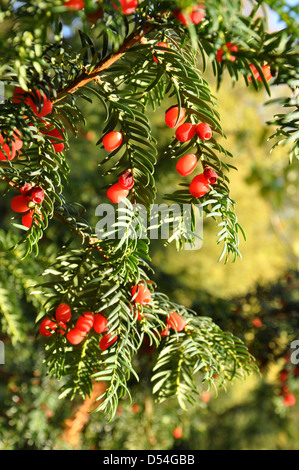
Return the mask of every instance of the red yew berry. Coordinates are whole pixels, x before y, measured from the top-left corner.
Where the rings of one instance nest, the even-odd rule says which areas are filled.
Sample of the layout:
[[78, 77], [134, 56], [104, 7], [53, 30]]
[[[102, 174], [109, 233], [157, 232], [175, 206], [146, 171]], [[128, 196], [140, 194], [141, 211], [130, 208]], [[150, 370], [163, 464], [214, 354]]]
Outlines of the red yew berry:
[[[268, 81], [272, 78], [271, 70], [269, 65], [266, 65], [261, 67], [265, 80]], [[261, 78], [260, 74], [256, 68], [253, 64], [250, 64], [250, 67], [253, 75], [255, 79], [262, 82], [262, 78]], [[252, 81], [252, 77], [248, 75], [248, 79], [251, 83]]]
[[188, 154], [180, 158], [176, 165], [176, 169], [181, 176], [187, 176], [191, 174], [194, 170], [197, 164], [197, 159], [196, 155], [192, 154]]
[[122, 13], [126, 15], [130, 15], [131, 14], [135, 11], [138, 6], [138, 0], [120, 0], [121, 7], [122, 9]]
[[[236, 56], [231, 55], [230, 52], [236, 52], [238, 51], [238, 47], [234, 44], [229, 42], [230, 43], [226, 43], [224, 48], [227, 49], [228, 53], [227, 55], [228, 55], [230, 61], [233, 62], [236, 60]], [[224, 49], [221, 47], [217, 52], [216, 56], [216, 60], [220, 63], [223, 61], [223, 55], [225, 60], [227, 57], [225, 54]]]
[[22, 225], [28, 228], [29, 229], [31, 228], [33, 221], [34, 209], [27, 213], [27, 214], [22, 217]]
[[85, 333], [78, 328], [74, 327], [76, 328], [71, 329], [66, 335], [66, 337], [71, 344], [76, 345], [82, 342], [85, 336]]
[[22, 135], [18, 129], [14, 129], [13, 136], [14, 140], [13, 143], [15, 150], [19, 150], [23, 147], [23, 143], [22, 138], [21, 140]]
[[86, 334], [87, 333], [90, 331], [94, 324], [94, 317], [93, 313], [89, 312], [85, 312], [82, 316], [80, 316], [76, 323], [76, 328], [77, 328]]
[[50, 140], [53, 146], [56, 153], [61, 153], [64, 149], [64, 143], [62, 142], [57, 141], [56, 139], [61, 139], [63, 142], [64, 138], [63, 136], [57, 128], [51, 128], [54, 126], [51, 124], [44, 123], [47, 130], [40, 130], [40, 132], [49, 136], [55, 138], [55, 140]]
[[24, 196], [29, 196], [34, 186], [34, 184], [30, 183], [25, 183], [20, 189], [21, 194]]
[[169, 334], [169, 329], [170, 329], [169, 325], [167, 325], [164, 330], [161, 331], [160, 334], [161, 337], [167, 337]]
[[93, 12], [87, 14], [87, 21], [93, 24], [96, 24], [97, 20], [101, 18], [102, 18], [103, 14], [103, 10], [101, 7]]
[[0, 135], [0, 161], [3, 161], [12, 160], [15, 158], [16, 154], [16, 146], [14, 142], [11, 142], [10, 145], [5, 141], [1, 133]]
[[39, 332], [42, 336], [49, 337], [54, 333], [57, 327], [57, 324], [48, 318], [46, 318], [42, 320], [42, 321], [39, 328]]
[[62, 335], [64, 335], [65, 334], [67, 330], [67, 325], [63, 322], [61, 320], [58, 324], [59, 330], [58, 328], [58, 332]]
[[252, 321], [252, 325], [256, 328], [260, 328], [263, 324], [261, 320], [259, 319], [261, 318], [256, 318]]
[[[159, 42], [158, 44], [157, 42], [157, 46], [167, 48], [169, 49], [169, 45], [165, 42]], [[156, 63], [158, 63], [158, 59], [154, 54], [153, 59]]]
[[210, 126], [208, 124], [204, 123], [201, 123], [196, 126], [196, 132], [199, 138], [202, 140], [206, 141], [211, 139], [212, 135], [212, 130]]
[[187, 10], [183, 11], [179, 9], [173, 11], [174, 16], [184, 25], [187, 25], [192, 23], [195, 24], [199, 24], [205, 17], [205, 7], [203, 4], [199, 4], [194, 6]]
[[181, 142], [185, 142], [189, 141], [195, 136], [196, 130], [196, 126], [190, 123], [183, 123], [185, 124], [181, 124], [177, 129], [175, 134], [177, 139]]
[[96, 332], [100, 334], [108, 330], [107, 324], [108, 322], [106, 318], [106, 317], [101, 314], [98, 313], [94, 315], [94, 319], [93, 328]]
[[168, 324], [170, 328], [174, 329], [177, 331], [181, 331], [185, 329], [186, 324], [186, 320], [177, 313], [176, 312], [171, 312], [169, 315], [168, 319], [167, 317], [167, 324]]
[[176, 427], [173, 431], [173, 437], [176, 439], [180, 439], [183, 435], [183, 429], [180, 427]]
[[110, 200], [113, 203], [117, 203], [121, 202], [121, 200], [127, 197], [129, 193], [129, 190], [125, 189], [122, 188], [119, 183], [116, 183], [109, 188], [107, 192], [107, 196]]
[[41, 93], [38, 89], [32, 92], [27, 92], [20, 87], [17, 87], [14, 91], [13, 96], [13, 100], [12, 98], [13, 103], [19, 103], [23, 101], [27, 106], [31, 107], [34, 114], [38, 117], [43, 117], [51, 113], [53, 108], [51, 100], [47, 98], [44, 92], [42, 98]]
[[284, 406], [294, 406], [296, 402], [296, 398], [295, 397], [292, 393], [289, 393], [285, 395], [284, 400], [283, 402]]
[[61, 321], [65, 323], [69, 322], [71, 318], [71, 311], [70, 307], [66, 304], [64, 303], [62, 303], [57, 306], [55, 313], [55, 317], [57, 321]]
[[76, 10], [78, 11], [83, 9], [85, 5], [85, 4], [84, 0], [69, 0], [65, 2], [64, 1], [64, 6], [71, 10]]
[[165, 116], [165, 122], [168, 127], [173, 128], [177, 127], [177, 126], [181, 125], [181, 124], [185, 118], [186, 113], [184, 109], [182, 107], [179, 112], [179, 106], [176, 105], [171, 107], [166, 111]]
[[132, 411], [133, 413], [137, 413], [140, 409], [139, 405], [137, 404], [133, 404], [132, 407]]
[[122, 144], [123, 138], [122, 133], [117, 131], [113, 131], [111, 132], [110, 132], [103, 137], [103, 144], [106, 150], [110, 152], [116, 150]]
[[43, 202], [44, 198], [44, 191], [43, 189], [39, 187], [36, 187], [32, 190], [31, 195], [31, 200], [36, 204], [40, 204]]
[[193, 197], [199, 198], [204, 196], [209, 190], [209, 184], [203, 173], [202, 174], [195, 176], [192, 181], [189, 187], [189, 191]]
[[125, 171], [119, 178], [118, 183], [121, 188], [126, 190], [130, 190], [133, 188], [134, 184], [134, 179], [133, 174], [129, 171]]
[[[147, 286], [143, 284], [138, 284], [133, 287], [132, 292], [133, 301], [137, 304], [144, 305], [150, 303], [151, 299], [151, 293]], [[134, 297], [135, 295], [137, 293], [136, 297]]]
[[208, 403], [210, 400], [211, 396], [210, 392], [206, 391], [207, 392], [203, 392], [201, 396], [202, 401], [206, 403]]
[[289, 374], [288, 370], [285, 369], [281, 371], [279, 375], [279, 378], [280, 382], [285, 382], [287, 379]]
[[113, 333], [109, 334], [105, 334], [101, 339], [99, 345], [100, 347], [103, 351], [109, 348], [113, 343], [117, 341], [118, 337], [117, 335], [113, 336]]
[[210, 184], [215, 184], [217, 180], [218, 176], [216, 172], [210, 168], [205, 168], [203, 173], [205, 178], [208, 182]]
[[16, 196], [12, 199], [11, 203], [11, 207], [14, 212], [20, 213], [28, 211], [29, 209], [28, 205], [31, 200], [32, 199], [28, 196], [27, 196], [19, 195], [21, 196]]

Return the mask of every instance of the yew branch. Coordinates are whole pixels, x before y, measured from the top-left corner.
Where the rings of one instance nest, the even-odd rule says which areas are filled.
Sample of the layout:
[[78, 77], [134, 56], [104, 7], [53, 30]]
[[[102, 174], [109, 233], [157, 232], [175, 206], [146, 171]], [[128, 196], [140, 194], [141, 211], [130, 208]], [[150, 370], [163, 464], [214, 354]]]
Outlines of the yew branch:
[[137, 31], [133, 31], [126, 39], [117, 52], [110, 54], [106, 59], [100, 60], [96, 67], [94, 68], [92, 72], [85, 71], [80, 75], [66, 87], [58, 93], [58, 95], [55, 101], [53, 101], [54, 104], [59, 101], [63, 99], [67, 94], [71, 94], [75, 92], [80, 88], [85, 86], [88, 83], [98, 78], [99, 74], [110, 67], [135, 45], [141, 42], [145, 35], [153, 28], [152, 24], [147, 23]]

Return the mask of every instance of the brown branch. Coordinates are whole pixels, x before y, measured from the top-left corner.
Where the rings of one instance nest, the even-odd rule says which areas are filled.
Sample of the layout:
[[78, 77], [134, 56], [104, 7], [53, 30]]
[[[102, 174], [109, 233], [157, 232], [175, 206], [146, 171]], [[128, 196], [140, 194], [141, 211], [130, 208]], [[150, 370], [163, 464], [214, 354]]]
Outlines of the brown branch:
[[80, 75], [65, 88], [58, 93], [58, 98], [52, 103], [54, 104], [61, 100], [65, 97], [65, 94], [71, 94], [75, 92], [80, 88], [84, 86], [91, 81], [98, 79], [98, 75], [102, 72], [110, 67], [135, 45], [141, 42], [146, 34], [152, 29], [153, 25], [146, 23], [142, 28], [137, 31], [133, 31], [127, 38], [116, 53], [113, 53], [103, 60], [99, 61], [98, 65], [89, 73], [85, 71]]

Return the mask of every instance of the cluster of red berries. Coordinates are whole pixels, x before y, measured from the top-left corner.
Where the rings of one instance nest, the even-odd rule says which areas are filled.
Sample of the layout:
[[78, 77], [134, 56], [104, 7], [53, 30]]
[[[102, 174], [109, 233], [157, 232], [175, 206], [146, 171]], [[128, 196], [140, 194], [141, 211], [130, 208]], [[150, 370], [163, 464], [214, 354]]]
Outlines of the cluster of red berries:
[[107, 192], [107, 196], [113, 204], [114, 203], [119, 203], [122, 199], [127, 197], [129, 193], [129, 192], [133, 187], [134, 185], [134, 181], [133, 174], [128, 170], [119, 176], [118, 182], [114, 184], [109, 188]]
[[[230, 53], [237, 52], [238, 52], [238, 46], [230, 42], [228, 42], [222, 47], [218, 50], [216, 55], [216, 59], [220, 64], [224, 59], [233, 62], [236, 60], [236, 56]], [[263, 74], [265, 80], [268, 81], [272, 78], [271, 67], [267, 64], [261, 67]], [[262, 82], [262, 79], [259, 72], [253, 64], [249, 64], [253, 75], [255, 79]], [[252, 81], [252, 77], [248, 75], [248, 79], [251, 83]]]
[[[127, 15], [131, 14], [135, 11], [138, 6], [138, 0], [120, 0], [121, 7], [122, 11], [123, 14]], [[69, 0], [65, 2], [64, 1], [64, 6], [68, 8], [70, 10], [78, 10], [76, 11], [82, 10], [85, 6], [85, 1], [83, 0]], [[118, 9], [117, 5], [113, 2], [112, 3], [113, 6], [117, 11]], [[102, 11], [100, 8], [97, 12], [97, 15], [100, 15], [100, 11]], [[89, 16], [89, 17], [93, 14], [87, 16]], [[98, 16], [96, 17], [100, 17], [102, 16]]]
[[[291, 393], [288, 385], [287, 382], [291, 372], [293, 376], [298, 376], [299, 374], [299, 369], [298, 367], [294, 367], [292, 371], [289, 369], [285, 367], [280, 372], [279, 376], [279, 380], [281, 384], [280, 389], [280, 395], [283, 399], [283, 405], [286, 406], [291, 406], [295, 405], [296, 401], [296, 399], [293, 393]], [[290, 360], [288, 355], [285, 357], [286, 361]]]
[[[136, 285], [132, 288], [132, 296], [133, 302], [137, 307], [137, 317], [140, 322], [144, 315], [141, 314], [138, 308], [138, 305], [146, 305], [150, 303], [152, 298], [151, 293], [148, 287], [145, 284], [141, 283]], [[161, 337], [165, 337], [169, 335], [169, 330], [172, 329], [179, 332], [184, 330], [186, 325], [186, 320], [180, 315], [174, 311], [171, 311], [167, 319], [165, 329], [160, 332]]]
[[45, 194], [43, 189], [39, 186], [35, 186], [34, 184], [30, 183], [25, 183], [20, 189], [21, 195], [14, 197], [11, 202], [11, 207], [14, 212], [19, 213], [25, 213], [22, 218], [22, 224], [29, 229], [32, 225], [33, 217], [35, 210], [40, 214], [40, 207], [44, 199]]
[[[187, 114], [184, 109], [177, 106], [172, 106], [165, 112], [165, 122], [168, 127], [177, 129], [175, 133], [177, 139], [181, 142], [186, 142], [194, 138], [196, 134], [202, 141], [209, 141], [212, 137], [212, 129], [208, 124], [204, 123], [195, 124], [189, 123], [183, 123]], [[216, 183], [217, 179], [217, 175], [215, 171], [210, 168], [205, 168], [203, 173], [194, 177], [189, 187], [190, 194], [194, 197], [200, 198], [206, 194], [209, 190], [211, 185]], [[197, 157], [193, 154], [188, 154], [180, 158], [176, 165], [176, 169], [181, 176], [188, 176], [195, 170], [197, 163]]]
[[49, 337], [53, 335], [56, 331], [62, 335], [66, 335], [67, 340], [73, 345], [77, 345], [81, 343], [90, 331], [92, 328], [97, 333], [103, 335], [99, 343], [100, 348], [104, 351], [110, 347], [113, 343], [117, 341], [118, 337], [112, 333], [104, 333], [108, 330], [107, 323], [107, 319], [102, 315], [98, 313], [94, 314], [91, 312], [86, 312], [81, 315], [76, 322], [74, 327], [68, 329], [67, 324], [71, 319], [72, 315], [70, 307], [66, 304], [63, 303], [58, 305], [55, 312], [55, 318], [50, 319], [46, 318], [40, 323], [39, 331], [42, 336]]
[[[13, 103], [18, 104], [22, 102], [29, 107], [35, 115], [44, 125], [46, 130], [40, 129], [40, 132], [51, 137], [54, 137], [55, 140], [50, 140], [56, 153], [61, 153], [64, 149], [63, 137], [59, 130], [49, 123], [46, 123], [42, 118], [50, 114], [53, 110], [53, 106], [51, 100], [47, 98], [45, 94], [41, 95], [41, 93], [38, 89], [31, 92], [27, 92], [20, 87], [16, 87], [14, 91], [12, 99]], [[59, 142], [55, 139], [59, 139], [62, 141]]]

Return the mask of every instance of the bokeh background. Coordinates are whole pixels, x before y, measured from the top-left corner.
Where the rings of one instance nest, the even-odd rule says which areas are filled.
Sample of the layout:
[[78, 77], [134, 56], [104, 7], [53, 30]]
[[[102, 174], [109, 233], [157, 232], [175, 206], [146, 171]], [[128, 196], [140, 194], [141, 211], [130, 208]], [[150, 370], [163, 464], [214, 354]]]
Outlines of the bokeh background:
[[[269, 98], [262, 88], [259, 93], [240, 82], [232, 86], [229, 76], [225, 75], [220, 89], [216, 90], [216, 82], [209, 67], [205, 74], [217, 98], [223, 127], [227, 137], [225, 145], [234, 155], [234, 165], [239, 169], [230, 173], [232, 197], [235, 201], [239, 222], [246, 233], [246, 240], [240, 239], [242, 259], [229, 264], [217, 263], [222, 248], [216, 244], [217, 226], [212, 220], [204, 220], [204, 242], [201, 250], [177, 252], [174, 245], [165, 246], [160, 239], [152, 243], [150, 251], [155, 272], [154, 279], [161, 290], [174, 300], [196, 310], [199, 315], [210, 316], [223, 328], [244, 339], [257, 361], [262, 373], [243, 381], [236, 381], [224, 391], [203, 390], [201, 402], [188, 413], [181, 410], [175, 399], [159, 405], [154, 403], [150, 391], [150, 374], [156, 352], [145, 344], [136, 365], [141, 377], [140, 383], [132, 383], [133, 403], [125, 399], [120, 405], [115, 419], [109, 423], [98, 413], [90, 413], [95, 406], [94, 399], [102, 392], [100, 384], [96, 386], [94, 395], [84, 401], [78, 398], [71, 402], [58, 399], [60, 383], [48, 376], [43, 364], [44, 342], [37, 334], [34, 324], [44, 300], [40, 291], [31, 292], [31, 286], [40, 281], [42, 270], [55, 260], [57, 248], [67, 241], [70, 234], [54, 219], [41, 242], [39, 256], [22, 261], [22, 247], [7, 251], [20, 237], [18, 230], [12, 226], [11, 199], [14, 195], [12, 190], [0, 200], [0, 311], [4, 317], [13, 312], [11, 328], [15, 329], [18, 341], [13, 341], [2, 331], [0, 338], [5, 342], [6, 364], [0, 366], [0, 449], [89, 449], [93, 450], [134, 449], [228, 449], [299, 449], [299, 369], [290, 362], [291, 342], [299, 337], [299, 223], [298, 194], [299, 181], [298, 162], [288, 163], [288, 147], [278, 147], [271, 153], [272, 142], [267, 141], [273, 130], [266, 124], [278, 110], [264, 104]], [[87, 123], [81, 126], [77, 137], [72, 137], [67, 157], [70, 168], [69, 185], [64, 193], [70, 202], [80, 202], [86, 209], [85, 217], [96, 224], [95, 209], [101, 202], [107, 202], [104, 186], [112, 181], [101, 177], [104, 152], [96, 143], [101, 136], [104, 125], [103, 115], [97, 104], [87, 105], [83, 100], [82, 107]], [[159, 202], [180, 183], [173, 161], [165, 160], [162, 155], [172, 136], [172, 131], [164, 126], [164, 112], [173, 103], [166, 101], [162, 107], [150, 113], [154, 136], [158, 141], [160, 155], [156, 169]], [[64, 27], [69, 40], [76, 41], [73, 35], [81, 25], [75, 22]], [[283, 27], [271, 13], [269, 29]], [[295, 397], [288, 403], [284, 398], [286, 389]], [[279, 96], [285, 91], [272, 88], [272, 97]], [[11, 287], [9, 299], [5, 293], [7, 284]], [[0, 183], [1, 196], [7, 188]]]

